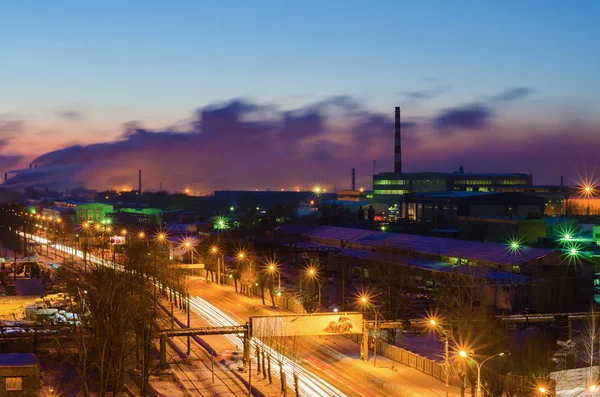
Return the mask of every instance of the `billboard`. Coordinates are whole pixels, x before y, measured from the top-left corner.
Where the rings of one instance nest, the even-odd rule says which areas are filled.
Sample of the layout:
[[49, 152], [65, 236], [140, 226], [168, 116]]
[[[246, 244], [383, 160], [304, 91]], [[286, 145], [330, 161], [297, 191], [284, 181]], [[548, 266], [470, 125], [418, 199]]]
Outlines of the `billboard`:
[[361, 313], [321, 313], [317, 314], [251, 317], [251, 324], [252, 336], [261, 338], [266, 337], [285, 336], [326, 335], [361, 334], [363, 317]]
[[126, 242], [126, 237], [124, 236], [111, 236], [110, 239], [110, 243], [113, 245], [124, 245]]

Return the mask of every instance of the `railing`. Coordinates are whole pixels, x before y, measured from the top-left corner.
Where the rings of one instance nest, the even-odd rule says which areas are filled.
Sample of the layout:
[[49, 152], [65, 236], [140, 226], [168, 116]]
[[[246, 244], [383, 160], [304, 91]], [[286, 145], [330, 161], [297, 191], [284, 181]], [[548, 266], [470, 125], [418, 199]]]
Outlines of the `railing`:
[[[444, 365], [432, 360], [428, 359], [417, 354], [393, 345], [387, 343], [378, 339], [377, 344], [377, 353], [385, 357], [404, 365], [414, 368], [423, 373], [431, 376], [441, 381], [445, 381], [445, 374]], [[353, 341], [360, 344], [363, 336], [359, 334], [355, 334], [350, 336]], [[451, 384], [460, 385], [460, 380], [456, 377], [451, 380]], [[374, 346], [375, 341], [373, 337], [369, 336], [369, 347]]]

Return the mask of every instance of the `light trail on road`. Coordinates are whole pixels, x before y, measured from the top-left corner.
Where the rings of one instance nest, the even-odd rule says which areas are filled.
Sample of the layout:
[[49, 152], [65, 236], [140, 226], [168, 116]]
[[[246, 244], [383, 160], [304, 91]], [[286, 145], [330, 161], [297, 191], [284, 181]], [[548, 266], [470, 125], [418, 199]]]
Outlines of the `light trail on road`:
[[[301, 367], [288, 358], [281, 355], [257, 338], [252, 338], [251, 343], [258, 346], [273, 357], [282, 359], [284, 371], [286, 375], [288, 385], [293, 388], [293, 381], [294, 367], [299, 381], [299, 387], [301, 395], [326, 397], [341, 396], [346, 396], [342, 392], [320, 378]], [[190, 307], [210, 324], [213, 326], [231, 326], [240, 324], [230, 317], [221, 310], [199, 297], [190, 298]], [[240, 341], [233, 335], [224, 335], [232, 344], [236, 345]]]
[[[298, 385], [301, 395], [307, 396], [324, 397], [345, 397], [346, 395], [331, 385], [327, 382], [298, 365], [288, 358], [280, 354], [257, 338], [252, 338], [251, 343], [258, 346], [273, 357], [280, 358], [283, 363], [283, 370], [286, 374], [286, 378], [287, 384], [293, 389], [294, 387], [293, 376], [295, 372], [298, 377]], [[240, 324], [222, 311], [202, 298], [197, 296], [190, 298], [190, 308], [197, 314], [213, 326], [236, 326]], [[107, 266], [120, 270], [123, 266], [115, 264], [111, 261], [99, 258], [87, 252], [85, 256], [88, 261], [100, 265]], [[49, 245], [55, 249], [75, 256], [81, 259], [85, 258], [83, 252], [64, 245], [56, 244]], [[48, 240], [44, 238], [19, 232], [20, 235], [31, 239], [41, 244], [48, 244]], [[239, 343], [239, 339], [234, 335], [223, 335], [235, 346]], [[280, 372], [274, 371], [277, 377]]]

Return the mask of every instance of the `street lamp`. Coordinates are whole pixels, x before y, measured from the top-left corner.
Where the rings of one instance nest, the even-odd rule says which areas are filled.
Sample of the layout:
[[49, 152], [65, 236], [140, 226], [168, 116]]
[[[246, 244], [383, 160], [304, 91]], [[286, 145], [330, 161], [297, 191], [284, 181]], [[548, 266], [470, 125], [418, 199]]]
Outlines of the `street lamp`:
[[224, 254], [219, 255], [219, 249], [215, 246], [214, 245], [211, 249], [211, 253], [217, 255], [217, 284], [221, 285], [221, 270], [222, 263], [224, 260]]
[[253, 264], [251, 259], [247, 257], [247, 255], [243, 252], [239, 252], [238, 254], [238, 258], [243, 261], [245, 259], [247, 259], [249, 264], [250, 271], [250, 275], [248, 283], [247, 294], [248, 297], [250, 297], [251, 289], [253, 278]]
[[[378, 338], [378, 317], [380, 316], [380, 312], [381, 306], [377, 307], [370, 302], [367, 296], [364, 295], [359, 298], [361, 303], [371, 307], [373, 310], [375, 315], [374, 344], [374, 367], [376, 367], [377, 348]], [[368, 334], [365, 326], [365, 332], [366, 336], [365, 336], [368, 340]], [[365, 350], [366, 355], [368, 360], [368, 350]]]
[[449, 337], [448, 333], [445, 328], [442, 327], [435, 318], [430, 318], [429, 325], [440, 332], [444, 336], [445, 344], [445, 376], [446, 396], [448, 395], [449, 377]]
[[500, 357], [505, 355], [505, 353], [503, 352], [491, 356], [484, 360], [480, 363], [468, 355], [465, 350], [460, 350], [459, 352], [459, 356], [463, 358], [469, 359], [475, 363], [477, 367], [477, 384], [476, 397], [481, 397], [481, 369], [484, 363], [496, 357]]
[[307, 269], [308, 273], [308, 276], [316, 281], [318, 285], [318, 310], [320, 313], [321, 309], [321, 294], [322, 284], [319, 277], [317, 269], [311, 267]]
[[281, 274], [279, 270], [277, 268], [277, 263], [272, 261], [268, 262], [268, 271], [271, 273], [277, 273], [278, 277], [278, 289], [277, 296], [281, 296]]

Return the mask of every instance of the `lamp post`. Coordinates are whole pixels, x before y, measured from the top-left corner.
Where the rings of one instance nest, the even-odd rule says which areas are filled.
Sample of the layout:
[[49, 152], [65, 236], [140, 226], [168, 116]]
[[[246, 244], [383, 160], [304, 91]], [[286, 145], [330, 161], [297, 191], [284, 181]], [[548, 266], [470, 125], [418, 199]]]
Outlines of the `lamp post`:
[[[361, 303], [371, 307], [373, 309], [375, 316], [374, 342], [374, 367], [376, 367], [377, 348], [378, 338], [378, 317], [380, 316], [380, 312], [381, 306], [378, 307], [372, 304], [367, 296], [362, 296], [360, 299]], [[368, 357], [368, 349], [366, 352], [367, 359]], [[366, 336], [368, 339], [368, 332]], [[366, 326], [365, 331], [366, 333]]]
[[308, 272], [308, 276], [316, 281], [318, 285], [318, 310], [320, 313], [321, 309], [321, 294], [322, 284], [319, 277], [317, 269], [311, 267], [307, 270]]
[[592, 187], [590, 186], [586, 186], [585, 189], [585, 193], [587, 197], [587, 214], [589, 217], [590, 213], [590, 198], [592, 194]]
[[268, 261], [268, 270], [271, 274], [276, 273], [277, 273], [278, 277], [278, 287], [277, 296], [280, 297], [281, 295], [281, 274], [279, 270], [277, 268], [277, 263], [275, 262], [270, 261], [269, 263]]
[[217, 255], [217, 284], [221, 285], [221, 270], [222, 262], [224, 265], [224, 254], [221, 254], [216, 246], [215, 246], [211, 248], [211, 253]]
[[249, 264], [250, 271], [250, 275], [248, 285], [247, 296], [250, 297], [251, 289], [253, 278], [253, 264], [251, 259], [246, 257], [248, 256], [243, 252], [238, 253], [238, 258], [243, 261], [243, 260], [247, 259]]
[[440, 325], [439, 325], [438, 321], [433, 318], [429, 320], [429, 325], [440, 331], [440, 333], [444, 336], [445, 344], [445, 363], [444, 368], [445, 372], [445, 376], [446, 396], [448, 396], [449, 376], [449, 337], [447, 331]]
[[484, 363], [496, 357], [500, 357], [505, 355], [505, 353], [503, 352], [491, 356], [484, 360], [480, 363], [468, 355], [465, 350], [460, 350], [459, 352], [459, 356], [463, 358], [469, 359], [475, 363], [477, 367], [477, 384], [476, 397], [481, 397], [481, 369]]

